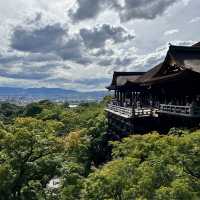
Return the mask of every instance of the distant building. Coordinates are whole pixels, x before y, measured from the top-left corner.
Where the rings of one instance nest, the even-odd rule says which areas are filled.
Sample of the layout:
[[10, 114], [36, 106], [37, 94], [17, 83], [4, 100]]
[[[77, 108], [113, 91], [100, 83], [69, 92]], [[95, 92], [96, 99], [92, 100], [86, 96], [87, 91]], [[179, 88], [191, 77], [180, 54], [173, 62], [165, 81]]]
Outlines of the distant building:
[[58, 178], [55, 178], [51, 179], [47, 185], [47, 188], [50, 189], [56, 189], [60, 187], [61, 185], [61, 180]]
[[166, 56], [163, 62], [146, 72], [114, 72], [111, 85], [106, 88], [115, 92], [114, 93], [113, 100], [107, 107], [109, 131], [125, 133], [134, 132], [138, 133], [166, 127], [185, 126], [197, 126], [200, 120], [200, 42], [190, 47], [170, 45]]

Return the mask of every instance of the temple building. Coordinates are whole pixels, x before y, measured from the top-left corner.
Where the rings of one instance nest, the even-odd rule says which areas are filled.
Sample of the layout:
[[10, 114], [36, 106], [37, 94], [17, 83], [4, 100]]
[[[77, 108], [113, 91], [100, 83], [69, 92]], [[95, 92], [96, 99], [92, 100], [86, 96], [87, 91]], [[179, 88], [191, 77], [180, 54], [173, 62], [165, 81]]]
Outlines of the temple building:
[[164, 61], [146, 72], [114, 72], [111, 85], [106, 88], [113, 92], [113, 97], [112, 102], [109, 103], [106, 109], [108, 116], [109, 131], [119, 132], [127, 134], [128, 132], [137, 133], [165, 128], [164, 126], [168, 127], [185, 126], [197, 126], [200, 121], [200, 42], [190, 47], [170, 45]]

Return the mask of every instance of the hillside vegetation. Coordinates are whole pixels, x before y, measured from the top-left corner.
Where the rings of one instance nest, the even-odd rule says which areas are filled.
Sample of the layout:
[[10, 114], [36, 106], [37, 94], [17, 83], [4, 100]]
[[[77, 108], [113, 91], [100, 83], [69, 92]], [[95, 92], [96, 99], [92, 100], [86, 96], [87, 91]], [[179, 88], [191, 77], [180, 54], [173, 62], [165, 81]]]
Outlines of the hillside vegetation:
[[[178, 130], [172, 129], [168, 135], [160, 135], [155, 132], [144, 135], [133, 135], [123, 139], [122, 141], [112, 141], [111, 136], [106, 134], [107, 124], [104, 111], [104, 107], [108, 99], [106, 99], [100, 103], [83, 104], [76, 108], [69, 108], [67, 103], [63, 104], [57, 104], [46, 101], [30, 104], [24, 107], [20, 107], [6, 103], [1, 104], [0, 115], [1, 120], [0, 125], [0, 200], [41, 200], [45, 199], [70, 200], [142, 200], [196, 200], [200, 199], [200, 131]], [[49, 182], [54, 178], [59, 178], [60, 182], [58, 187], [49, 187]]]

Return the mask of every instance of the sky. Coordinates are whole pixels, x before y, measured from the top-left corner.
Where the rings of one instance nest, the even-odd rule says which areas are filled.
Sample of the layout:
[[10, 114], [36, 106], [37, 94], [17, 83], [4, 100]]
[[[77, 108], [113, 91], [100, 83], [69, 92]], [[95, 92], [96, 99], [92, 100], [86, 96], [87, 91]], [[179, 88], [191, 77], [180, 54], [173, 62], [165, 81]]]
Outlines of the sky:
[[0, 87], [19, 87], [26, 88], [39, 87], [60, 88], [84, 91], [103, 90], [111, 81], [113, 71], [146, 71], [154, 66], [163, 60], [170, 44], [188, 46], [200, 41], [199, 35], [200, 29], [200, 0], [5, 0], [0, 0]]

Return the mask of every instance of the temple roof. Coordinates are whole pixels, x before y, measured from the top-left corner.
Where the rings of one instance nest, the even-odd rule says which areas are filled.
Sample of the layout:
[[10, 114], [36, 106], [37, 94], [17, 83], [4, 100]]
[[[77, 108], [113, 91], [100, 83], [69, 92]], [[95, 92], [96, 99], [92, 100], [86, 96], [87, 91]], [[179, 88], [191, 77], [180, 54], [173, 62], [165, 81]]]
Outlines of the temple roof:
[[200, 47], [200, 42], [196, 43], [191, 46], [196, 47]]
[[124, 86], [128, 84], [139, 85], [149, 84], [155, 82], [159, 83], [159, 81], [173, 79], [180, 78], [183, 73], [183, 72], [188, 71], [194, 72], [198, 74], [200, 74], [200, 42], [190, 46], [180, 46], [170, 45], [166, 56], [163, 62], [150, 69], [150, 70], [144, 73], [145, 72], [114, 72], [112, 82], [108, 89], [115, 89], [118, 87]]
[[[157, 81], [163, 79], [170, 79], [170, 77], [174, 77], [173, 78], [177, 75], [178, 76], [180, 75], [182, 71], [187, 70], [194, 71], [192, 72], [200, 73], [200, 43], [197, 43], [192, 46], [188, 47], [182, 46], [176, 46], [172, 45], [170, 46], [166, 56], [164, 62], [161, 63], [157, 65], [148, 71], [142, 76], [137, 80], [142, 84], [143, 83], [147, 83]], [[171, 68], [171, 73], [169, 73], [169, 72]], [[168, 74], [167, 72], [168, 69]]]
[[168, 53], [171, 57], [171, 59], [173, 59], [177, 65], [182, 66], [186, 69], [188, 69], [195, 72], [200, 73], [200, 46], [184, 47], [170, 46]]
[[143, 75], [138, 78], [137, 81], [140, 83], [147, 82], [151, 80], [155, 75], [156, 77], [156, 75], [160, 70], [163, 64], [164, 63], [161, 63], [152, 68]]
[[145, 73], [146, 72], [114, 72], [112, 81], [111, 85], [107, 87], [107, 88], [111, 90], [117, 88], [115, 87], [119, 87], [123, 85], [124, 85], [129, 82], [133, 83], [136, 82], [139, 77]]

